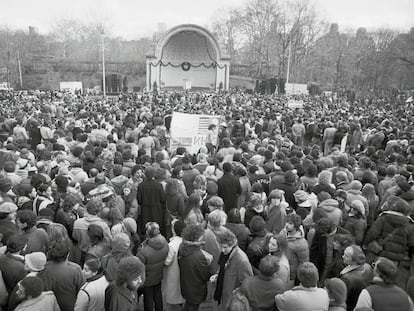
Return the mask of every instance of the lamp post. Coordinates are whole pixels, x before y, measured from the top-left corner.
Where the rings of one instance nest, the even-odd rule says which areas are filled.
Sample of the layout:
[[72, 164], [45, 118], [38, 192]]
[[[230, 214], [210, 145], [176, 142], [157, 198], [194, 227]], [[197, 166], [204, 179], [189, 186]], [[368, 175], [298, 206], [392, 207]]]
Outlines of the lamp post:
[[104, 30], [102, 30], [101, 34], [101, 38], [102, 56], [102, 65], [103, 83], [103, 95], [105, 98], [106, 94], [106, 89], [105, 72], [105, 55], [104, 38]]

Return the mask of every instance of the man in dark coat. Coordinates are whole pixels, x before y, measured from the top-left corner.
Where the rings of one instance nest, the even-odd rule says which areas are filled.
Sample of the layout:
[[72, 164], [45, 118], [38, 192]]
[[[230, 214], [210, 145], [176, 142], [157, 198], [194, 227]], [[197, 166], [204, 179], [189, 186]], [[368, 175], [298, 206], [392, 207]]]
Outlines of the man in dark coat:
[[145, 224], [149, 222], [157, 222], [160, 226], [161, 235], [166, 236], [165, 216], [166, 208], [166, 196], [162, 184], [154, 179], [156, 171], [155, 167], [147, 167], [145, 170], [145, 175], [146, 179], [138, 186], [137, 193], [137, 200], [140, 207], [140, 211], [138, 217], [138, 233], [143, 237], [145, 233]]
[[183, 242], [180, 247], [178, 255], [178, 262], [180, 269], [180, 276], [181, 294], [186, 301], [183, 311], [197, 311], [199, 306], [207, 298], [207, 283], [210, 277], [213, 273], [211, 266], [213, 256], [201, 249], [202, 241], [204, 233], [204, 229], [202, 225], [194, 224], [186, 226], [182, 233]]
[[168, 243], [164, 237], [160, 233], [159, 225], [155, 222], [150, 222], [145, 225], [147, 239], [142, 243], [142, 247], [138, 250], [137, 257], [146, 265], [146, 279], [143, 290], [144, 290], [144, 306], [145, 310], [153, 310], [154, 306], [156, 311], [163, 311], [163, 302], [161, 288], [161, 282], [163, 278], [164, 263], [169, 251]]
[[133, 311], [138, 310], [138, 298], [136, 294], [137, 289], [145, 282], [145, 266], [139, 259], [133, 256], [131, 256], [121, 259], [117, 270], [116, 281], [110, 283], [105, 291], [105, 311]]
[[232, 165], [228, 162], [224, 162], [223, 167], [224, 175], [219, 179], [217, 183], [218, 187], [218, 191], [217, 194], [223, 199], [226, 213], [233, 208], [238, 208], [237, 204], [238, 200], [238, 197], [241, 193], [241, 186], [239, 181], [232, 173]]

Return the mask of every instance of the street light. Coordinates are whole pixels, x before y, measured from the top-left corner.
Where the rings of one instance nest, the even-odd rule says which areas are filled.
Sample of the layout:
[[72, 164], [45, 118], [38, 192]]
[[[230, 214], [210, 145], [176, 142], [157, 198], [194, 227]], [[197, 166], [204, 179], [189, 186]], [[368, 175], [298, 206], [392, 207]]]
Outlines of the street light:
[[101, 38], [102, 56], [102, 65], [103, 83], [103, 95], [105, 98], [106, 94], [106, 89], [105, 72], [105, 55], [104, 38], [104, 32], [103, 28], [101, 34]]

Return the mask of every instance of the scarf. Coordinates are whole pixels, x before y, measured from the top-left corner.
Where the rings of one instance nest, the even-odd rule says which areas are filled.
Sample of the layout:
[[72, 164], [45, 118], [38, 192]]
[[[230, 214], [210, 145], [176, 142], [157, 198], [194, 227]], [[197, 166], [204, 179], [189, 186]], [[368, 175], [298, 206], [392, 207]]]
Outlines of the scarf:
[[220, 306], [222, 295], [222, 294], [224, 283], [225, 265], [226, 265], [234, 249], [234, 246], [233, 249], [226, 255], [223, 253], [221, 253], [218, 261], [219, 267], [219, 271], [217, 279], [216, 287], [214, 295], [214, 300], [216, 300]]

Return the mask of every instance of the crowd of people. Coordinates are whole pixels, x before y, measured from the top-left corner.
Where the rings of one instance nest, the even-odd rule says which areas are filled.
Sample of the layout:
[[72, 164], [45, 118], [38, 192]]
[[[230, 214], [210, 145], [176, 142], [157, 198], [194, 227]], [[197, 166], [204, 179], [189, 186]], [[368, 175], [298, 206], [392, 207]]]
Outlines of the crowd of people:
[[[414, 125], [411, 107], [402, 95], [383, 94], [351, 101], [344, 97], [301, 96], [303, 108], [290, 109], [287, 96], [250, 94], [239, 92], [208, 93], [170, 92], [143, 93], [107, 99], [79, 95], [75, 96], [39, 92], [29, 98], [11, 92], [0, 104], [0, 305], [3, 310], [81, 311], [156, 310], [198, 310], [207, 305], [213, 310], [308, 311], [381, 310], [413, 310], [414, 288]], [[209, 125], [206, 144], [193, 154], [183, 146], [170, 150], [172, 116], [174, 111], [196, 114], [221, 115], [223, 122]]]

